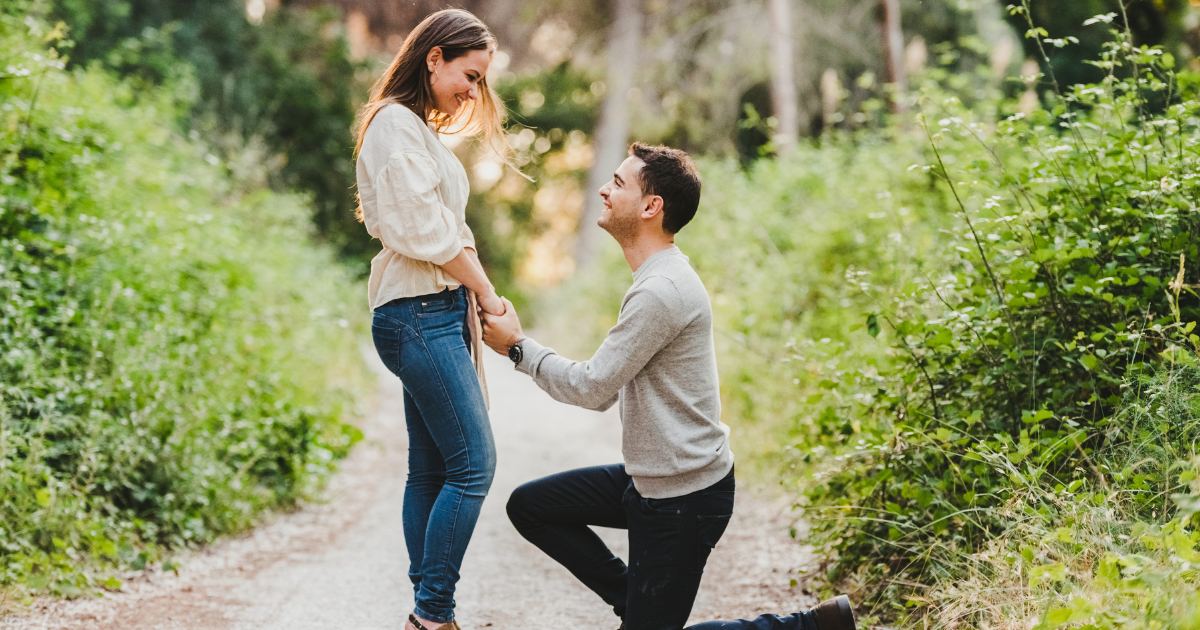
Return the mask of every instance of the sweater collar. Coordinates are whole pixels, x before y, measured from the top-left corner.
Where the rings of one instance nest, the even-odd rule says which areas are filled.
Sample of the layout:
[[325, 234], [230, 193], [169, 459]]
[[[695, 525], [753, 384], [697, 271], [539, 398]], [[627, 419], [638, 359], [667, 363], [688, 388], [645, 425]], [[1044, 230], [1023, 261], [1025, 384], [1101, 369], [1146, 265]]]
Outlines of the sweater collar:
[[646, 274], [648, 269], [656, 264], [669, 257], [675, 255], [683, 255], [678, 246], [673, 246], [656, 253], [647, 258], [637, 270], [633, 272], [633, 279], [636, 281]]

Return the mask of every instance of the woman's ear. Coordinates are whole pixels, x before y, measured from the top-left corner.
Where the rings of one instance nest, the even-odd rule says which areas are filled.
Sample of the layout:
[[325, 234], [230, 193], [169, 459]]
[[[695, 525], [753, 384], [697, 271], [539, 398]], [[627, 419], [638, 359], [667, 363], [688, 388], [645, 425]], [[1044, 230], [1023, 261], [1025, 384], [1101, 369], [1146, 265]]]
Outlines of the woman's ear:
[[440, 46], [436, 46], [431, 48], [427, 56], [427, 67], [429, 72], [434, 72], [438, 64], [442, 59], [442, 50]]

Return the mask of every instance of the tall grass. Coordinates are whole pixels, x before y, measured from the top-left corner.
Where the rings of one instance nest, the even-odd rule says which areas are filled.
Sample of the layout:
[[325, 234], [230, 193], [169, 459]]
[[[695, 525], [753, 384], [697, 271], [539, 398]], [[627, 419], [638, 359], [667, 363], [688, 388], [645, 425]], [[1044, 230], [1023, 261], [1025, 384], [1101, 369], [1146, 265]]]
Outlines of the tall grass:
[[[1063, 486], [1026, 483], [1002, 509], [1011, 526], [962, 559], [959, 573], [909, 600], [918, 612], [908, 619], [910, 625], [919, 626], [1054, 630], [1063, 626], [1131, 630], [1200, 628], [1200, 536], [1195, 528], [1195, 515], [1200, 509], [1200, 465], [1195, 448], [1200, 436], [1200, 366], [1191, 354], [1181, 353], [1154, 373], [1129, 382], [1113, 429], [1129, 435], [1094, 454], [1091, 462], [1099, 469], [1094, 480]], [[1020, 475], [1021, 469], [999, 458], [997, 463]]]

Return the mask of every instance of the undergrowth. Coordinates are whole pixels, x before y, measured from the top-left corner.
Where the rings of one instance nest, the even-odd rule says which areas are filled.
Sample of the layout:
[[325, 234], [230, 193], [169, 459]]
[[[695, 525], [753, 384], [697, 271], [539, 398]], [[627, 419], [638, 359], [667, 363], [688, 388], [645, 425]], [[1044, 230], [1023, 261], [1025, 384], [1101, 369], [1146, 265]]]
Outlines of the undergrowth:
[[121, 586], [117, 572], [169, 561], [173, 550], [250, 526], [265, 511], [313, 494], [360, 434], [344, 421], [363, 378], [353, 331], [361, 325], [359, 286], [326, 248], [313, 245], [306, 197], [268, 192], [260, 154], [248, 148], [235, 162], [221, 162], [196, 138], [181, 137], [175, 122], [190, 98], [187, 82], [157, 90], [122, 82], [99, 68], [67, 72], [55, 46], [68, 34], [39, 20], [38, 6], [16, 0], [0, 0], [0, 588], [9, 602], [42, 592], [70, 596]]

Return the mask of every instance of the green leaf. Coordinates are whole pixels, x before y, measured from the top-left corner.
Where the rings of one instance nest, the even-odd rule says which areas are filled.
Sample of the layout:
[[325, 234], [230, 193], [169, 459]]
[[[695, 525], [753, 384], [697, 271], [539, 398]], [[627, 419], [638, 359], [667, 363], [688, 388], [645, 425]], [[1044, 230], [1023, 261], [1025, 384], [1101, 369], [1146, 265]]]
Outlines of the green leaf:
[[1029, 584], [1032, 589], [1043, 583], [1059, 582], [1066, 579], [1066, 569], [1065, 565], [1058, 563], [1032, 567], [1029, 571]]
[[51, 491], [47, 488], [41, 488], [35, 494], [37, 503], [42, 507], [48, 507], [50, 504], [52, 496]]
[[880, 328], [876, 314], [872, 313], [867, 316], [867, 320], [866, 322], [868, 334], [873, 338], [877, 337], [880, 332]]
[[1090, 354], [1084, 354], [1080, 359], [1080, 363], [1085, 367], [1090, 370], [1095, 371], [1095, 369], [1099, 363], [1099, 361], [1094, 355]]
[[949, 345], [952, 341], [953, 338], [950, 330], [946, 328], [941, 328], [936, 334], [927, 340], [926, 345], [931, 348]]

